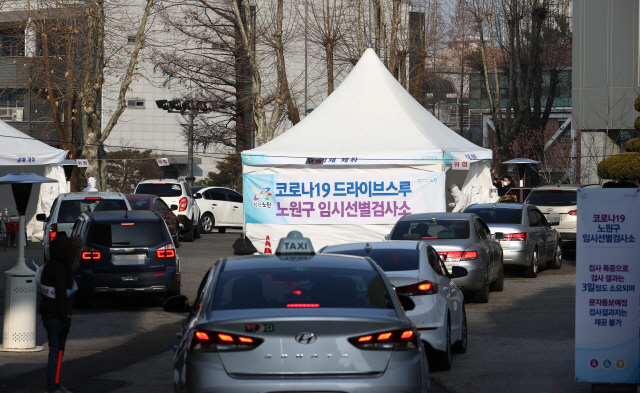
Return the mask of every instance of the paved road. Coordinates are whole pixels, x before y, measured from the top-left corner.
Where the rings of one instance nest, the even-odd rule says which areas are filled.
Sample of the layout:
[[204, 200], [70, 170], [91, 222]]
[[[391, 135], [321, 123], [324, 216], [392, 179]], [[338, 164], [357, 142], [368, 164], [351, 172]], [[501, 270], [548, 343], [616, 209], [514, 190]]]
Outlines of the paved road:
[[[574, 308], [575, 262], [567, 259], [561, 270], [542, 270], [537, 279], [524, 279], [515, 271], [508, 271], [503, 293], [491, 293], [489, 304], [466, 304], [469, 323], [469, 350], [465, 355], [455, 355], [452, 371], [432, 373], [434, 393], [501, 392], [540, 393], [545, 392], [589, 392], [589, 385], [573, 383]], [[121, 393], [172, 392], [171, 352], [181, 315], [162, 312], [162, 298], [99, 299], [91, 308], [76, 311], [65, 357], [62, 380], [73, 391], [88, 393], [114, 392]], [[203, 274], [217, 258], [232, 255], [231, 245], [239, 233], [211, 233], [192, 243], [182, 242], [178, 252], [182, 260], [183, 293], [192, 299]], [[0, 392], [42, 392], [46, 351], [30, 354], [0, 353]], [[6, 270], [14, 264], [15, 249], [0, 256], [0, 269]], [[37, 323], [37, 344], [46, 346], [45, 330]], [[31, 245], [26, 257], [37, 257], [42, 254], [37, 245]]]

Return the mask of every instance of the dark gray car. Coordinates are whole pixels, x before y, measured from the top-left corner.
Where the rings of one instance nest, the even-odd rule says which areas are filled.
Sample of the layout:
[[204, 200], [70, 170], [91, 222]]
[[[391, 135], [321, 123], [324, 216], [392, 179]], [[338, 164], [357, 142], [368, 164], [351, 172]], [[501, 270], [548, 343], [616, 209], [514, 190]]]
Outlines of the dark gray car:
[[502, 248], [482, 219], [475, 214], [463, 213], [424, 213], [404, 216], [397, 222], [390, 233], [389, 240], [424, 240], [434, 247], [444, 260], [446, 267], [450, 270], [455, 266], [464, 267], [468, 272], [468, 276], [453, 279], [454, 283], [462, 290], [466, 298], [475, 302], [484, 303], [488, 302], [490, 290], [499, 291], [503, 290], [504, 273], [502, 261]]
[[537, 277], [539, 265], [545, 262], [549, 268], [560, 269], [562, 264], [562, 240], [560, 234], [552, 225], [558, 222], [549, 222], [536, 206], [528, 204], [499, 203], [495, 204], [478, 204], [467, 207], [464, 211], [479, 215], [487, 224], [493, 233], [502, 232], [505, 238], [500, 241], [504, 254], [504, 264], [524, 267], [524, 276], [531, 278]]

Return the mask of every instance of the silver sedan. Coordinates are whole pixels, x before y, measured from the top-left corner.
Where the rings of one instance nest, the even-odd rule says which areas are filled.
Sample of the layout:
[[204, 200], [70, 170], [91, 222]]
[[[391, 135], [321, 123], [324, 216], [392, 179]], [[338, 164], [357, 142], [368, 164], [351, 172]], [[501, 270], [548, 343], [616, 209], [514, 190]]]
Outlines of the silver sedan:
[[428, 362], [416, 328], [405, 314], [401, 304], [408, 309], [416, 306], [409, 297], [396, 295], [390, 282], [377, 265], [370, 258], [312, 254], [283, 255], [275, 254], [217, 261], [205, 276], [192, 306], [181, 296], [166, 300], [166, 311], [190, 311], [174, 361], [174, 379], [177, 392], [209, 392], [246, 393], [306, 391], [341, 392], [429, 392]]
[[404, 216], [395, 224], [389, 236], [389, 240], [425, 240], [441, 255], [448, 270], [452, 270], [454, 266], [464, 267], [469, 273], [466, 277], [454, 278], [453, 282], [462, 290], [468, 300], [480, 303], [487, 303], [489, 298], [489, 290], [502, 291], [504, 283], [504, 272], [502, 260], [502, 249], [482, 219], [475, 214], [463, 213], [425, 213]]
[[533, 205], [528, 204], [498, 203], [496, 204], [479, 204], [466, 207], [465, 212], [474, 213], [482, 217], [493, 233], [499, 232], [504, 233], [505, 238], [500, 241], [502, 247], [504, 251], [504, 264], [524, 267], [524, 276], [531, 278], [537, 277], [539, 265], [545, 263], [551, 269], [560, 269], [562, 265], [562, 240], [560, 234], [552, 225], [558, 222], [548, 222], [544, 215]]

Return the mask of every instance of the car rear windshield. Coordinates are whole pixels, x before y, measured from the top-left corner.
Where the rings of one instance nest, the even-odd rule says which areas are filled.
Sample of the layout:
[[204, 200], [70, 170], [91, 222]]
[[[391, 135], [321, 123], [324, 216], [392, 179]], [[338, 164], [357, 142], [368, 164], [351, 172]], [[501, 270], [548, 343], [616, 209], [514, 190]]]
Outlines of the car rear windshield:
[[432, 239], [468, 239], [470, 235], [469, 224], [468, 219], [439, 219], [437, 220], [399, 221], [391, 234], [390, 240], [409, 240]]
[[128, 208], [125, 201], [121, 199], [101, 199], [67, 200], [61, 201], [60, 207], [57, 220], [58, 223], [74, 223], [80, 214], [86, 212], [108, 211], [127, 210]]
[[135, 194], [148, 194], [155, 195], [163, 197], [178, 197], [182, 195], [182, 190], [180, 184], [176, 184], [164, 183], [160, 184], [156, 183], [142, 183], [144, 184], [139, 184], [135, 191]]
[[520, 224], [522, 220], [522, 209], [500, 208], [485, 207], [483, 208], [472, 206], [464, 210], [465, 212], [474, 213], [481, 217], [487, 224]]
[[150, 210], [149, 207], [149, 200], [147, 199], [129, 199], [129, 202], [131, 206], [132, 210]]
[[532, 191], [525, 202], [531, 204], [539, 206], [570, 206], [577, 205], [577, 192], [574, 190], [545, 190], [543, 191]]
[[126, 246], [133, 247], [154, 246], [159, 244], [165, 242], [164, 232], [162, 227], [163, 223], [159, 221], [153, 222], [138, 222], [96, 223], [93, 228], [92, 237], [92, 243], [106, 247], [115, 247]]
[[281, 308], [371, 308], [394, 309], [387, 288], [378, 272], [374, 270], [311, 268], [312, 267], [270, 268], [266, 267], [259, 269], [221, 272], [215, 291], [213, 310]]
[[419, 270], [419, 250], [411, 249], [372, 249], [367, 253], [363, 248], [335, 251], [323, 251], [323, 253], [337, 254], [369, 257], [375, 261], [384, 271], [398, 271]]

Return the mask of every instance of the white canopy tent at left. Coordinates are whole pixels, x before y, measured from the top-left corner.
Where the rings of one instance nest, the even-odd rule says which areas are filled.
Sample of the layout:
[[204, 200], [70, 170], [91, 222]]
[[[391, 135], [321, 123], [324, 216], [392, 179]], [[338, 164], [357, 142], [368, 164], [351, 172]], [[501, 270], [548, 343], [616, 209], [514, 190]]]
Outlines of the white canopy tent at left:
[[[42, 240], [42, 231], [41, 224], [34, 219], [36, 214], [42, 212], [41, 205], [42, 194], [46, 192], [45, 200], [50, 197], [56, 198], [58, 194], [68, 192], [63, 166], [52, 165], [64, 160], [66, 152], [39, 141], [14, 128], [0, 120], [0, 177], [10, 173], [29, 172], [57, 180], [57, 183], [46, 184], [40, 187], [33, 187], [31, 193], [25, 217], [27, 224], [27, 238], [34, 240]], [[10, 186], [0, 187], [0, 212], [4, 212], [5, 207], [11, 215], [17, 215], [17, 210]]]

